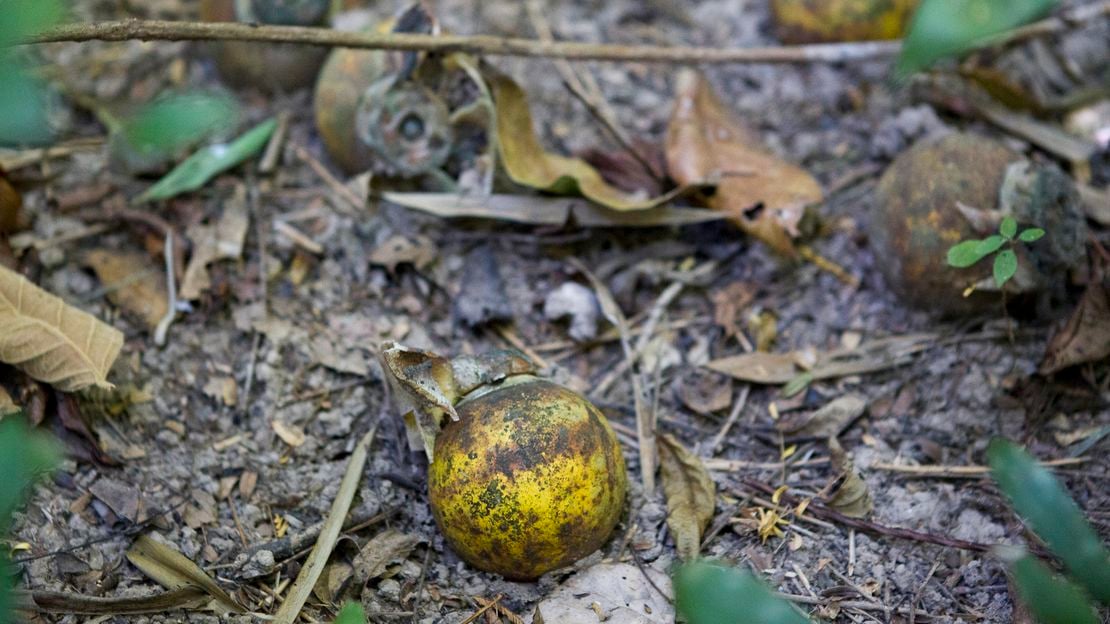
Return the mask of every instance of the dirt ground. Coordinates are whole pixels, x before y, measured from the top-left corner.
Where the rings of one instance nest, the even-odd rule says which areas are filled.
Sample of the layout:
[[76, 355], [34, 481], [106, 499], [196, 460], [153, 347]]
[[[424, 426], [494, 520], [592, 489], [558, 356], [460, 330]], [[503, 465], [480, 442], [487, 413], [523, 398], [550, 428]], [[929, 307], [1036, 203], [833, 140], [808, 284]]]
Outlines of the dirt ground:
[[[340, 546], [350, 552], [388, 526], [418, 539], [358, 596], [373, 621], [462, 622], [478, 608], [471, 596], [494, 598], [529, 622], [536, 604], [577, 571], [564, 569], [532, 583], [514, 583], [469, 568], [446, 546], [428, 510], [424, 456], [409, 450], [400, 421], [387, 402], [375, 348], [384, 339], [455, 355], [523, 343], [549, 364], [544, 373], [592, 397], [621, 432], [636, 430], [628, 373], [595, 390], [625, 360], [619, 341], [575, 345], [565, 323], [544, 317], [544, 299], [566, 281], [585, 282], [569, 260], [576, 257], [606, 283], [637, 328], [686, 260], [718, 262], [709, 274], [683, 288], [657, 324], [650, 391], [658, 396], [659, 426], [703, 457], [750, 463], [711, 462], [719, 497], [713, 532], [701, 553], [760, 570], [779, 591], [802, 597], [813, 619], [840, 622], [1010, 622], [1014, 608], [1003, 567], [987, 555], [825, 523], [796, 522], [764, 543], [749, 524], [728, 522], [739, 510], [754, 506], [745, 483], [788, 484], [798, 493], [817, 494], [835, 475], [824, 441], [803, 439], [784, 469], [770, 405], [784, 415], [803, 414], [848, 393], [864, 398], [868, 412], [839, 436], [875, 499], [871, 522], [986, 544], [1023, 543], [1028, 537], [989, 478], [931, 479], [877, 468], [883, 464], [981, 465], [992, 435], [1019, 440], [1043, 460], [1070, 457], [1067, 434], [1110, 423], [1105, 361], [1078, 375], [1045, 380], [1035, 373], [1054, 324], [1066, 317], [1070, 304], [1022, 322], [1011, 340], [998, 313], [946, 321], [905, 306], [884, 283], [866, 235], [878, 176], [894, 156], [922, 137], [964, 129], [999, 138], [1020, 151], [1033, 148], [991, 126], [936, 110], [890, 82], [888, 60], [839, 64], [715, 66], [704, 71], [730, 106], [756, 127], [772, 150], [812, 172], [831, 193], [819, 212], [831, 231], [813, 246], [860, 281], [853, 287], [809, 263], [787, 264], [728, 224], [646, 229], [551, 229], [474, 220], [446, 221], [387, 204], [355, 214], [293, 150], [299, 144], [337, 174], [314, 131], [309, 91], [277, 97], [239, 90], [253, 121], [287, 110], [291, 117], [289, 140], [278, 172], [266, 179], [237, 170], [190, 194], [150, 209], [183, 235], [194, 224], [217, 221], [240, 184], [249, 189], [251, 226], [241, 258], [211, 264], [212, 288], [171, 326], [165, 347], [155, 347], [149, 327], [115, 307], [81, 258], [94, 249], [129, 250], [150, 264], [137, 270], [162, 271], [161, 234], [137, 220], [116, 221], [109, 230], [39, 250], [37, 283], [125, 331], [126, 343], [113, 379], [150, 397], [116, 414], [85, 408], [105, 452], [121, 461], [116, 467], [69, 458], [54, 483], [41, 486], [16, 521], [14, 538], [42, 556], [22, 564], [24, 587], [109, 595], [141, 594], [158, 588], [123, 558], [141, 526], [187, 555], [264, 613], [275, 609], [270, 592], [300, 568], [249, 549], [308, 531], [325, 518], [355, 441], [377, 421], [380, 426], [354, 513], [375, 522], [348, 534]], [[714, 297], [723, 291], [752, 294], [737, 323], [747, 331], [749, 314], [769, 311], [778, 321], [772, 350], [825, 349], [890, 336], [933, 331], [939, 338], [904, 366], [872, 374], [815, 382], [797, 399], [785, 399], [777, 386], [747, 385], [701, 368], [707, 360], [744, 351], [715, 321]], [[707, 0], [691, 3], [580, 0], [551, 2], [545, 14], [560, 39], [746, 47], [777, 44], [763, 0]], [[130, 42], [47, 45], [72, 91], [92, 97], [144, 99], [170, 84], [213, 85], [220, 79], [199, 45]], [[141, 192], [150, 181], [110, 172], [101, 149], [38, 165], [44, 183], [24, 196], [36, 239], [48, 240], [87, 227], [89, 209]], [[602, 551], [576, 566], [580, 571], [609, 558], [668, 573], [677, 561], [661, 491], [643, 492], [634, 434], [621, 436], [633, 486], [627, 515]], [[613, 145], [545, 60], [490, 59], [527, 89], [548, 147], [566, 152]], [[657, 142], [670, 114], [675, 68], [666, 65], [586, 63], [630, 135]], [[533, 32], [520, 2], [430, 2], [446, 30], [464, 34], [529, 35]], [[1056, 471], [1103, 536], [1110, 532], [1106, 439], [1082, 453], [1089, 461]], [[195, 612], [123, 617], [40, 616], [47, 622], [249, 622], [256, 618]], [[394, 237], [425, 243], [428, 261], [388, 268], [367, 259]], [[1109, 58], [1110, 19], [1049, 41]], [[470, 328], [459, 310], [491, 300], [508, 307], [508, 323]], [[130, 13], [142, 16], [192, 20], [194, 3], [158, 0]], [[301, 210], [297, 226], [323, 247], [319, 254], [305, 252], [272, 226]], [[683, 396], [727, 386], [727, 407], [705, 414], [692, 411]], [[88, 19], [119, 18], [131, 2], [87, 1], [77, 9]], [[112, 190], [91, 205], [65, 208], [58, 200], [106, 183]], [[718, 449], [709, 448], [737, 399], [746, 392], [745, 407]], [[74, 112], [76, 134], [97, 137], [104, 132], [86, 112]], [[330, 621], [335, 611], [313, 597], [305, 621]], [[303, 432], [303, 443], [292, 447], [273, 423]], [[381, 2], [369, 10], [388, 16], [400, 6]]]

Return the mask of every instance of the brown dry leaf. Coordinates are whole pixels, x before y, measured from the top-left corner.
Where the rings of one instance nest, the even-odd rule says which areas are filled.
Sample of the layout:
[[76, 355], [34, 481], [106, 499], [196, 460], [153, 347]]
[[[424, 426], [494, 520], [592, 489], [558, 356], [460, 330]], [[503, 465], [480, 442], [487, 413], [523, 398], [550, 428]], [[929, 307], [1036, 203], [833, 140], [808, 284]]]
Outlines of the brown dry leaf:
[[829, 437], [830, 454], [833, 466], [840, 472], [835, 489], [826, 502], [827, 506], [849, 517], [860, 518], [866, 517], [873, 510], [873, 502], [867, 485], [860, 473], [856, 470], [850, 457], [844, 450], [835, 437]]
[[670, 176], [680, 184], [691, 185], [717, 182], [717, 190], [708, 200], [709, 206], [724, 212], [743, 230], [780, 253], [792, 257], [796, 254], [793, 241], [806, 206], [821, 201], [823, 194], [818, 182], [806, 171], [775, 156], [764, 147], [759, 137], [719, 100], [706, 80], [693, 70], [683, 70], [677, 78], [677, 100], [668, 126], [665, 147]]
[[430, 462], [433, 457], [435, 439], [445, 418], [458, 421], [458, 416], [454, 408], [454, 403], [458, 396], [455, 390], [454, 373], [448, 360], [432, 352], [413, 349], [391, 342], [384, 342], [381, 348], [382, 367], [392, 390], [392, 395], [405, 422], [407, 438], [411, 449], [416, 450], [423, 448]]
[[0, 169], [0, 234], [9, 234], [20, 228], [21, 220], [22, 197], [9, 182]]
[[698, 557], [703, 533], [713, 517], [715, 506], [715, 486], [700, 458], [690, 453], [671, 434], [662, 434], [657, 437], [660, 463], [661, 477], [668, 510], [667, 523], [674, 538], [678, 555], [688, 561]]
[[243, 613], [244, 609], [209, 576], [193, 562], [171, 547], [155, 541], [148, 535], [141, 535], [126, 554], [127, 559], [141, 571], [167, 589], [175, 590], [193, 587], [203, 589], [211, 598], [208, 607], [219, 613]]
[[[626, 193], [608, 184], [593, 166], [581, 159], [565, 157], [545, 151], [535, 133], [532, 117], [525, 92], [510, 78], [504, 75], [489, 76], [488, 83], [495, 102], [496, 112], [496, 133], [500, 160], [510, 178], [518, 184], [545, 191], [561, 194], [579, 194], [610, 209], [625, 211], [652, 208], [671, 200], [686, 189], [680, 188], [663, 195], [654, 197]], [[701, 184], [701, 179], [690, 182]]]
[[194, 246], [193, 253], [182, 280], [178, 295], [182, 300], [194, 300], [199, 298], [202, 292], [208, 289], [211, 284], [207, 268], [209, 264], [222, 259], [236, 259], [241, 256], [246, 235], [249, 225], [245, 186], [238, 185], [232, 196], [225, 204], [223, 213], [216, 224], [197, 224], [190, 227], [187, 234]]
[[1087, 289], [1068, 321], [1049, 341], [1044, 358], [1039, 369], [1040, 374], [1047, 375], [1078, 364], [1098, 361], [1110, 356], [1110, 276], [1099, 282], [1092, 282]]
[[145, 254], [134, 252], [97, 249], [85, 254], [84, 263], [93, 269], [104, 288], [108, 289], [108, 296], [113, 304], [137, 316], [151, 329], [156, 328], [166, 314], [167, 306], [167, 290], [164, 273], [161, 267], [153, 265]]
[[352, 563], [354, 568], [354, 584], [352, 588], [357, 591], [368, 581], [384, 574], [391, 563], [405, 560], [418, 543], [423, 540], [418, 536], [407, 534], [392, 528], [380, 532], [364, 545]]
[[412, 209], [447, 218], [483, 218], [530, 224], [562, 226], [573, 223], [583, 227], [655, 227], [669, 225], [680, 225], [718, 221], [724, 218], [719, 212], [713, 210], [666, 205], [635, 211], [618, 211], [580, 198], [503, 194], [480, 196], [461, 195], [457, 193], [387, 192], [381, 195], [382, 199]]
[[795, 436], [816, 437], [825, 438], [838, 436], [846, 427], [864, 413], [868, 404], [858, 396], [850, 395], [837, 398], [831, 401], [812, 413], [783, 419], [776, 423], [776, 428], [784, 433]]
[[812, 354], [803, 349], [785, 353], [769, 353], [755, 352], [721, 358], [706, 363], [705, 367], [725, 374], [739, 380], [764, 384], [786, 384], [803, 372], [807, 372], [811, 380], [817, 380], [876, 372], [908, 364], [916, 354], [934, 344], [937, 338], [936, 334], [923, 333], [897, 336], [865, 342], [853, 349], [838, 349]]
[[399, 264], [411, 264], [420, 271], [432, 264], [438, 255], [435, 243], [426, 237], [418, 236], [411, 239], [400, 235], [396, 235], [387, 240], [372, 251], [369, 257], [370, 263], [384, 266], [390, 273], [394, 273]]
[[757, 287], [750, 282], [734, 281], [719, 289], [712, 292], [710, 298], [714, 307], [714, 323], [723, 329], [727, 338], [738, 335], [740, 330], [736, 323], [741, 313], [754, 300]]
[[678, 380], [678, 394], [683, 403], [694, 412], [705, 415], [728, 408], [732, 401], [732, 384], [731, 379], [720, 375], [699, 369], [694, 369]]
[[123, 334], [89, 314], [67, 304], [59, 298], [33, 285], [22, 275], [0, 266], [0, 325], [4, 330], [0, 335], [0, 361], [16, 366], [35, 379], [49, 383], [59, 390], [70, 392], [92, 385], [111, 388], [107, 375], [123, 344]]

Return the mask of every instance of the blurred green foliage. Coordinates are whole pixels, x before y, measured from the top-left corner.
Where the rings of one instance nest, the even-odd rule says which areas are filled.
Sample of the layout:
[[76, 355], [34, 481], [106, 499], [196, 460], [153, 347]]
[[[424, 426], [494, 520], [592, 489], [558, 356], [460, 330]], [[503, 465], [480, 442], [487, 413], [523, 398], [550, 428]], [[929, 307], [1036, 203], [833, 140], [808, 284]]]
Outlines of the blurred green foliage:
[[348, 602], [341, 610], [334, 621], [334, 624], [366, 624], [367, 620], [366, 616], [360, 604], [352, 602]]
[[141, 195], [134, 201], [139, 202], [166, 199], [201, 187], [216, 175], [239, 164], [254, 155], [264, 147], [277, 126], [277, 120], [272, 118], [259, 124], [229, 144], [210, 145], [198, 151], [180, 164]]
[[218, 134], [230, 132], [238, 124], [240, 108], [236, 100], [227, 94], [187, 92], [164, 95], [114, 123], [109, 151], [114, 162], [122, 164], [130, 171], [140, 172], [159, 167], [181, 156], [189, 149]]
[[1067, 579], [1056, 575], [1044, 564], [1018, 547], [998, 553], [1003, 560], [1007, 562], [1016, 587], [1022, 599], [1036, 619], [1044, 624], [1097, 624], [1098, 620], [1082, 589]]
[[[53, 440], [37, 432], [31, 431], [20, 412], [0, 417], [0, 536], [5, 535], [9, 529], [12, 514], [27, 492], [29, 486], [36, 477], [52, 469], [60, 457], [60, 452]], [[12, 578], [6, 552], [0, 551], [0, 624], [5, 624], [10, 621], [10, 585]]]
[[810, 620], [793, 605], [776, 594], [751, 573], [708, 562], [692, 562], [680, 568], [675, 577], [676, 610], [691, 624], [808, 624]]
[[15, 42], [44, 29], [59, 21], [64, 15], [64, 6], [61, 0], [1, 0], [0, 5], [0, 146], [31, 146], [47, 144], [54, 138], [49, 116], [57, 96], [46, 83], [31, 73], [27, 60], [28, 51], [20, 47], [9, 47]]
[[988, 454], [992, 475], [1017, 512], [1029, 526], [1064, 564], [1070, 576], [1104, 605], [1110, 605], [1110, 555], [1085, 517], [1079, 507], [1056, 478], [1018, 445], [1006, 440], [998, 439], [991, 443]]
[[978, 46], [991, 37], [1039, 18], [1049, 12], [1057, 0], [921, 0], [903, 42], [902, 50], [895, 69], [896, 75], [902, 78], [927, 67], [939, 59], [964, 53]]

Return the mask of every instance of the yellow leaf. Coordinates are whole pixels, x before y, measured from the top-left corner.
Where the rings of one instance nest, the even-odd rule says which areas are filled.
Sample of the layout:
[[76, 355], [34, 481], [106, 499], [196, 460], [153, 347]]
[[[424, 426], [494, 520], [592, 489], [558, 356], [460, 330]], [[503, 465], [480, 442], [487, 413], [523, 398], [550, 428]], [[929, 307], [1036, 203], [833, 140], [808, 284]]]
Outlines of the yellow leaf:
[[53, 385], [60, 390], [70, 392], [92, 385], [111, 388], [107, 375], [123, 344], [123, 334], [89, 314], [67, 304], [59, 298], [33, 285], [19, 274], [0, 265], [0, 361], [19, 367], [33, 378]]
[[766, 509], [759, 509], [759, 519], [758, 534], [762, 542], [764, 542], [771, 537], [783, 537], [784, 533], [780, 527], [789, 525], [789, 522], [780, 516], [777, 511]]
[[245, 610], [236, 600], [229, 595], [206, 573], [192, 561], [172, 547], [156, 541], [147, 535], [141, 535], [127, 552], [126, 557], [135, 567], [167, 589], [176, 590], [187, 588], [200, 588], [212, 598], [208, 608], [220, 613], [241, 613]]
[[680, 188], [661, 196], [650, 198], [628, 194], [608, 184], [596, 169], [582, 159], [565, 157], [545, 151], [534, 131], [533, 121], [525, 93], [512, 79], [504, 75], [489, 76], [489, 85], [495, 102], [497, 143], [502, 164], [510, 178], [516, 183], [533, 188], [563, 194], [578, 192], [592, 201], [618, 211], [642, 210], [658, 206], [674, 198], [686, 189]]
[[823, 194], [818, 182], [806, 171], [775, 156], [763, 145], [759, 137], [719, 100], [706, 80], [694, 71], [685, 69], [677, 79], [677, 99], [667, 130], [665, 150], [670, 175], [677, 183], [691, 185], [718, 182], [716, 191], [708, 201], [710, 207], [725, 212], [742, 230], [784, 255], [791, 257], [797, 254], [793, 241], [806, 206], [821, 201]]
[[783, 460], [785, 460], [792, 456], [797, 450], [797, 444], [792, 444], [791, 446], [787, 447], [782, 451], [781, 458]]
[[771, 499], [773, 503], [778, 504], [780, 501], [783, 494], [787, 491], [789, 486], [785, 485], [781, 485], [774, 492]]
[[699, 552], [703, 532], [714, 515], [716, 493], [715, 486], [700, 458], [690, 453], [671, 435], [663, 434], [657, 437], [662, 481], [668, 512], [667, 523], [675, 540], [678, 555], [685, 560], [696, 558]]

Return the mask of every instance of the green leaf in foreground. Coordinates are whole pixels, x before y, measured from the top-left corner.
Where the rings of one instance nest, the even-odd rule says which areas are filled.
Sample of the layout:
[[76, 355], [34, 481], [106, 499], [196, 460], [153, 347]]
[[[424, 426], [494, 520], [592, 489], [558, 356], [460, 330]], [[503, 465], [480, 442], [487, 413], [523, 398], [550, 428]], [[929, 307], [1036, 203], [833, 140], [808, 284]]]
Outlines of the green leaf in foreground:
[[976, 248], [976, 253], [983, 257], [998, 250], [1003, 245], [1005, 241], [1002, 235], [996, 235], [992, 235], [980, 241]]
[[1040, 623], [1047, 624], [1097, 624], [1099, 621], [1085, 593], [1073, 583], [1055, 574], [1046, 566], [1021, 548], [1009, 547], [997, 553], [1008, 564], [1014, 583], [1023, 602]]
[[1017, 269], [1017, 259], [1013, 249], [1005, 249], [998, 253], [994, 260], [993, 269], [993, 275], [996, 283], [1000, 288], [1010, 279], [1013, 277]]
[[161, 97], [139, 109], [122, 120], [112, 137], [111, 153], [114, 159], [130, 164], [138, 170], [142, 165], [156, 166], [178, 156], [185, 150], [206, 140], [216, 132], [233, 128], [240, 111], [235, 99], [228, 95], [195, 92], [176, 94]]
[[334, 621], [334, 624], [366, 624], [367, 620], [366, 616], [360, 604], [352, 602], [348, 602], [341, 610]]
[[960, 54], [980, 45], [993, 36], [1039, 18], [1051, 10], [1057, 0], [922, 0], [913, 17], [896, 66], [896, 75], [903, 77], [927, 67], [939, 59]]
[[947, 261], [949, 265], [958, 268], [964, 268], [972, 266], [984, 257], [991, 252], [980, 253], [980, 247], [985, 241], [973, 240], [968, 240], [957, 244], [949, 249], [947, 253]]
[[1045, 230], [1038, 228], [1029, 228], [1022, 231], [1018, 238], [1023, 242], [1030, 243], [1037, 241], [1045, 235]]
[[789, 602], [775, 595], [764, 583], [748, 572], [704, 562], [694, 562], [681, 567], [675, 577], [676, 608], [689, 624], [810, 624], [808, 618]]
[[0, 7], [0, 48], [6, 47], [16, 41], [45, 29], [61, 20], [65, 12], [63, 2], [59, 0], [1, 0]]
[[25, 66], [16, 55], [0, 50], [0, 146], [39, 146], [51, 144], [54, 139], [54, 131], [50, 122], [50, 112], [58, 107], [58, 97], [48, 84], [27, 72]]
[[1007, 216], [1002, 221], [999, 228], [999, 233], [1008, 240], [1012, 240], [1016, 233], [1017, 229], [1017, 222], [1013, 217]]
[[212, 145], [203, 148], [184, 161], [133, 201], [139, 202], [165, 199], [200, 188], [216, 175], [239, 164], [254, 155], [264, 147], [277, 125], [276, 119], [272, 118], [259, 124], [231, 143]]
[[996, 439], [989, 447], [988, 456], [993, 476], [1018, 513], [1034, 531], [1064, 563], [1072, 577], [1082, 585], [1097, 599], [1104, 604], [1110, 604], [1110, 555], [1091, 526], [1085, 519], [1080, 509], [1053, 475], [1020, 447], [1006, 440]]
[[[21, 414], [17, 413], [0, 418], [0, 491], [0, 538], [8, 531], [12, 512], [23, 498], [35, 477], [53, 467], [60, 456], [56, 446], [50, 438], [29, 430]], [[0, 548], [0, 622], [15, 621], [9, 619], [11, 575], [4, 551]]]

